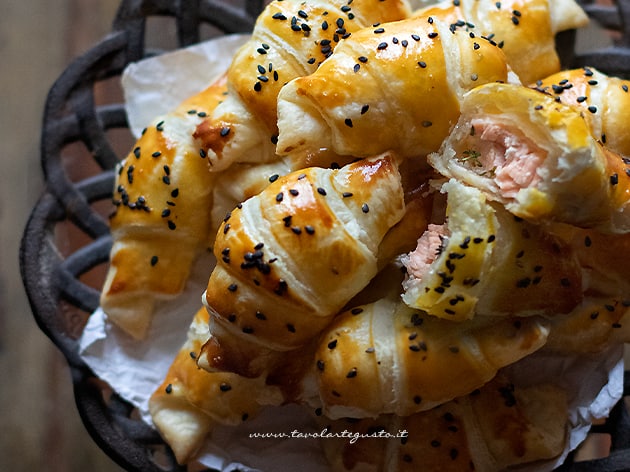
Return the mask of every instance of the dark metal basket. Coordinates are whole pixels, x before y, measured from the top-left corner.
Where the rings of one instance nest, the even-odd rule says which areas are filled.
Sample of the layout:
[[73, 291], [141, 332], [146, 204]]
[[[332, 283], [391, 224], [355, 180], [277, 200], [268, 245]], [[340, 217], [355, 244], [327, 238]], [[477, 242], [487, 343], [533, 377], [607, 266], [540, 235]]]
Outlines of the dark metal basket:
[[[175, 35], [171, 49], [190, 45], [224, 33], [251, 32], [256, 16], [263, 6], [265, 0], [122, 0], [110, 33], [91, 49], [71, 63], [51, 88], [45, 107], [41, 140], [41, 159], [46, 184], [44, 192], [32, 212], [24, 232], [20, 253], [21, 275], [37, 324], [66, 357], [71, 370], [77, 407], [85, 426], [97, 444], [117, 463], [129, 471], [178, 471], [187, 469], [176, 464], [172, 454], [157, 433], [140, 420], [133, 407], [113, 392], [107, 384], [96, 377], [78, 354], [80, 335], [91, 313], [98, 307], [100, 288], [107, 265], [111, 242], [106, 214], [109, 210], [114, 178], [114, 166], [132, 145], [123, 103], [103, 103], [99, 89], [115, 86], [127, 64], [167, 50], [169, 46], [152, 47], [146, 43], [147, 30], [153, 20], [168, 21]], [[608, 73], [630, 78], [630, 0], [618, 0], [613, 5], [603, 6], [586, 0], [583, 4], [588, 13], [603, 29], [611, 32], [611, 44], [595, 51], [581, 52], [576, 50], [580, 32], [565, 32], [556, 39], [564, 67], [592, 66]], [[630, 470], [630, 417], [623, 398], [603, 426], [594, 427], [594, 431], [611, 435], [612, 448], [608, 458], [576, 462], [572, 453], [560, 471], [613, 471]], [[627, 371], [623, 394], [630, 397], [630, 381]], [[67, 166], [67, 154], [74, 155], [73, 166]], [[72, 238], [72, 245], [61, 234]]]

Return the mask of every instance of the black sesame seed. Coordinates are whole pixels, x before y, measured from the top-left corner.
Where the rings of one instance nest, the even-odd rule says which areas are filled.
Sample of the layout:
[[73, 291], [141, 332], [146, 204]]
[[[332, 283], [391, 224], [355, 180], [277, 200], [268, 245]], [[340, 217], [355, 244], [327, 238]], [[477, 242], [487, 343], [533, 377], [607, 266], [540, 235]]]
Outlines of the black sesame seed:
[[176, 225], [172, 220], [168, 220], [167, 224], [169, 229], [171, 230], [175, 230], [176, 229]]
[[377, 50], [383, 50], [387, 48], [388, 46], [389, 45], [385, 42], [378, 43]]
[[364, 203], [361, 208], [362, 212], [364, 213], [368, 213], [369, 211], [369, 207], [367, 203]]
[[275, 198], [277, 202], [282, 202], [283, 198], [283, 193], [281, 192], [277, 194]]
[[357, 375], [357, 369], [358, 368], [354, 367], [347, 373], [346, 378], [355, 378]]
[[140, 158], [141, 152], [141, 151], [140, 147], [136, 147], [135, 149], [134, 147], [133, 153], [136, 158]]
[[426, 62], [422, 61], [419, 61], [418, 64], [421, 68], [426, 68], [427, 66]]
[[152, 256], [152, 257], [150, 262], [151, 266], [155, 266], [158, 262], [159, 259], [157, 255]]
[[165, 389], [165, 391], [167, 394], [171, 394], [172, 392], [172, 384], [168, 384]]
[[152, 157], [156, 158], [160, 156], [161, 156], [161, 152], [159, 151], [157, 151], [152, 153]]
[[231, 390], [232, 388], [229, 384], [225, 383], [221, 383], [219, 387], [222, 392], [226, 392]]
[[618, 174], [614, 173], [616, 174], [611, 175], [610, 178], [610, 184], [613, 185], [617, 185], [618, 183]]
[[366, 104], [362, 106], [361, 111], [361, 115], [365, 114], [369, 109], [369, 105], [367, 104]]
[[332, 349], [331, 350], [336, 348], [338, 340], [337, 342], [336, 338], [335, 340], [331, 341], [327, 344], [328, 349]]
[[228, 286], [228, 290], [231, 292], [235, 292], [236, 291], [238, 287], [237, 284], [233, 283]]

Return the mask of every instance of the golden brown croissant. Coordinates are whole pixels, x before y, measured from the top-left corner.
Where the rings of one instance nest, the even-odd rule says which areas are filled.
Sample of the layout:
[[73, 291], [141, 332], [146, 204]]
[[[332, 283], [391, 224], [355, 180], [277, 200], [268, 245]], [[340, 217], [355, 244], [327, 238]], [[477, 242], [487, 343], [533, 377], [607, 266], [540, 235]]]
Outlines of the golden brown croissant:
[[451, 134], [445, 141], [440, 152], [431, 154], [428, 160], [439, 173], [483, 190], [489, 197], [502, 203], [512, 213], [520, 217], [534, 220], [562, 222], [582, 227], [591, 227], [608, 232], [622, 233], [630, 231], [630, 167], [621, 156], [602, 146], [591, 134], [591, 129], [579, 110], [574, 107], [556, 102], [553, 97], [523, 86], [508, 84], [485, 84], [468, 93], [463, 100], [461, 118]]
[[451, 31], [446, 23], [426, 17], [418, 17], [367, 28], [354, 34], [336, 48], [334, 53], [311, 75], [294, 79], [283, 88], [278, 97], [278, 154], [289, 155], [297, 162], [317, 162], [320, 153], [334, 153], [341, 156], [370, 156], [392, 149], [404, 158], [422, 156], [437, 149], [459, 116], [459, 100], [464, 92], [483, 82], [508, 81], [508, 71], [503, 52], [487, 40], [471, 36], [465, 31]]
[[630, 302], [629, 298], [601, 297], [588, 297], [570, 313], [557, 316], [550, 320], [550, 331], [547, 343], [543, 349], [552, 352], [571, 355], [585, 353], [599, 353], [612, 346], [630, 342]]
[[202, 92], [188, 99], [172, 112], [155, 119], [137, 141], [134, 148], [120, 164], [116, 178], [114, 192], [115, 211], [110, 220], [113, 244], [110, 256], [110, 266], [103, 289], [100, 302], [109, 319], [135, 338], [143, 338], [150, 324], [156, 301], [174, 298], [182, 292], [187, 281], [195, 258], [211, 244], [210, 240], [213, 175], [207, 170], [207, 163], [191, 136], [195, 128], [223, 97], [226, 89], [225, 79], [221, 78]]
[[588, 23], [588, 16], [574, 0], [511, 0], [498, 2], [494, 0], [462, 0], [455, 2], [448, 0], [417, 10], [414, 15], [430, 16], [441, 19], [451, 24], [453, 28], [463, 28], [478, 36], [488, 38], [499, 45], [505, 54], [509, 65], [523, 83], [528, 84], [560, 70], [560, 63], [555, 44], [555, 35], [561, 31], [583, 27]]
[[500, 205], [489, 203], [483, 193], [475, 188], [452, 180], [443, 184], [442, 190], [447, 196], [447, 207], [443, 225], [433, 224], [420, 238], [416, 249], [403, 259], [408, 274], [402, 297], [405, 303], [411, 307], [421, 309], [432, 315], [454, 321], [469, 319], [476, 315], [545, 315], [550, 316], [571, 311], [582, 299], [582, 269], [571, 246], [542, 227], [513, 216]]
[[320, 442], [333, 471], [369, 472], [444, 471], [461, 472], [477, 470], [487, 472], [507, 470], [511, 467], [556, 458], [564, 449], [568, 419], [566, 392], [550, 384], [544, 384], [525, 387], [516, 385], [500, 374], [475, 392], [428, 410], [408, 416], [384, 415], [378, 418], [329, 420], [322, 416], [319, 420], [327, 437]]
[[250, 40], [236, 52], [228, 72], [229, 95], [212, 116], [202, 123], [196, 133], [201, 146], [208, 150], [209, 160], [213, 170], [222, 170], [235, 162], [263, 162], [275, 159], [276, 122], [277, 118], [276, 104], [278, 92], [290, 79], [312, 73], [331, 53], [341, 40], [350, 36], [359, 29], [374, 23], [396, 20], [407, 17], [410, 13], [406, 0], [355, 0], [349, 4], [347, 0], [284, 0], [271, 2], [259, 16]]
[[558, 72], [537, 82], [532, 87], [549, 94], [563, 103], [577, 106], [584, 111], [584, 115], [590, 125], [593, 135], [614, 152], [630, 157], [630, 135], [627, 131], [627, 111], [630, 106], [630, 81], [607, 75], [591, 67], [586, 67]]
[[203, 348], [199, 364], [208, 369], [232, 371], [248, 376], [258, 376], [267, 370], [279, 353], [303, 346], [322, 330], [350, 299], [364, 288], [377, 272], [379, 245], [384, 236], [402, 217], [404, 211], [403, 190], [395, 159], [387, 154], [348, 165], [338, 170], [310, 168], [281, 177], [266, 188], [263, 192], [239, 205], [225, 220], [218, 233], [214, 248], [218, 262], [210, 277], [204, 299], [211, 314], [211, 330], [214, 337]]
[[196, 359], [201, 347], [209, 338], [208, 320], [209, 316], [205, 308], [201, 308], [195, 315], [188, 332], [187, 339], [173, 361], [162, 383], [151, 396], [149, 402], [149, 410], [153, 421], [158, 430], [173, 450], [178, 462], [182, 464], [188, 462], [211, 432], [213, 425], [237, 425], [254, 417], [266, 405], [282, 403], [282, 395], [279, 389], [265, 385], [265, 379], [246, 379], [232, 373], [211, 373], [197, 367]]
[[[500, 368], [510, 364], [539, 349], [545, 342], [548, 332], [545, 322], [533, 317], [523, 319], [478, 317], [473, 320], [457, 323], [439, 319], [409, 308], [398, 300], [385, 298], [371, 304], [353, 308], [339, 315], [323, 333], [314, 357], [311, 375], [315, 377], [313, 383], [306, 377], [304, 395], [305, 400], [316, 407], [320, 403], [324, 415], [331, 418], [350, 417], [375, 417], [380, 414], [391, 413], [403, 416], [426, 410], [472, 391], [492, 379]], [[317, 386], [311, 391], [307, 387], [312, 384]]]

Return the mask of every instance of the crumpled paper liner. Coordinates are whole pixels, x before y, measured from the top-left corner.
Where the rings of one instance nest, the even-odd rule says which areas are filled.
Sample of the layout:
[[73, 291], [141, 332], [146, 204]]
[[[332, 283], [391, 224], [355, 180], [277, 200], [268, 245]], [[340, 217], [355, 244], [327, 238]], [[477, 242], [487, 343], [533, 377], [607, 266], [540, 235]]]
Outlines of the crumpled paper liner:
[[[174, 357], [186, 339], [187, 330], [194, 314], [201, 305], [201, 298], [214, 262], [210, 254], [197, 262], [185, 291], [178, 299], [159, 305], [146, 341], [137, 342], [107, 322], [105, 313], [99, 308], [90, 318], [81, 338], [80, 354], [96, 375], [105, 381], [122, 397], [137, 407], [143, 420], [152, 425], [148, 409], [149, 397], [161, 383]], [[305, 434], [316, 434], [320, 432], [309, 412], [297, 405], [267, 408], [260, 416], [238, 427], [217, 427], [197, 459], [202, 465], [227, 472], [236, 470], [274, 472], [301, 470], [307, 472], [325, 472], [329, 470], [318, 441], [312, 438], [270, 439], [250, 438], [250, 433], [289, 433], [295, 430]], [[131, 129], [136, 136], [156, 116], [170, 111], [183, 100], [202, 90], [225, 70], [235, 50], [248, 38], [244, 35], [230, 35], [130, 65], [123, 76], [123, 84]], [[561, 464], [569, 453], [584, 440], [593, 420], [605, 418], [623, 394], [623, 346], [617, 346], [597, 356], [561, 357], [536, 353], [508, 368], [518, 381], [525, 384], [546, 381], [562, 385], [571, 396], [567, 446], [562, 455], [554, 460], [518, 468], [523, 471], [549, 471]]]

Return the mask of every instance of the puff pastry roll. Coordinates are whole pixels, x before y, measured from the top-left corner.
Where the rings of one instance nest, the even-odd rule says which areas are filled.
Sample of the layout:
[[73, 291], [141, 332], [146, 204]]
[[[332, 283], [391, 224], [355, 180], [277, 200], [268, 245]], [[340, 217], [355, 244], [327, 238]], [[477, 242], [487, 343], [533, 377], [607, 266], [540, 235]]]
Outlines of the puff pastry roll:
[[200, 365], [210, 370], [232, 371], [247, 376], [257, 376], [268, 370], [278, 356], [283, 352], [303, 346], [322, 330], [350, 299], [364, 288], [377, 272], [379, 246], [385, 234], [402, 218], [404, 211], [403, 191], [397, 165], [392, 155], [386, 154], [347, 165], [340, 169], [309, 168], [280, 177], [261, 193], [239, 205], [223, 223], [218, 233], [214, 248], [218, 262], [210, 277], [204, 299], [206, 306], [210, 310], [212, 339], [203, 347]]
[[508, 70], [504, 53], [496, 45], [462, 30], [450, 30], [447, 23], [424, 16], [366, 28], [355, 33], [336, 48], [334, 53], [311, 75], [294, 79], [283, 88], [278, 97], [278, 154], [290, 156], [294, 161], [312, 163], [331, 152], [340, 156], [366, 157], [392, 149], [403, 158], [422, 156], [437, 149], [459, 117], [459, 101], [465, 91], [483, 83], [508, 80]]
[[523, 83], [528, 84], [560, 70], [560, 63], [555, 44], [555, 35], [560, 32], [585, 26], [588, 22], [588, 16], [574, 0], [511, 0], [498, 2], [494, 0], [462, 0], [455, 2], [449, 0], [419, 9], [413, 15], [432, 16], [449, 22], [453, 28], [463, 28], [480, 37], [488, 38], [501, 47], [507, 58], [508, 63]]
[[282, 401], [282, 394], [278, 388], [265, 385], [265, 378], [248, 379], [229, 373], [210, 373], [198, 367], [196, 361], [200, 348], [210, 337], [208, 326], [208, 314], [204, 307], [195, 314], [188, 331], [187, 338], [170, 367], [163, 382], [149, 398], [149, 411], [155, 426], [170, 446], [180, 464], [188, 462], [210, 434], [214, 425], [237, 425], [253, 417], [266, 405], [279, 405]]
[[497, 316], [516, 315], [520, 316], [543, 315], [550, 316], [571, 311], [582, 299], [582, 270], [572, 246], [542, 227], [513, 216], [500, 205], [490, 203], [482, 192], [452, 179], [442, 185], [442, 190], [448, 196], [443, 225], [432, 224], [418, 240], [417, 248], [402, 260], [409, 274], [404, 283], [403, 301], [411, 307], [423, 310], [432, 315], [454, 321], [470, 319], [477, 314]]
[[284, 0], [271, 2], [258, 17], [250, 40], [236, 52], [228, 72], [229, 95], [210, 117], [200, 125], [195, 135], [203, 148], [207, 150], [212, 170], [222, 170], [235, 162], [263, 162], [275, 159], [275, 141], [277, 137], [277, 97], [280, 89], [293, 78], [312, 73], [332, 52], [340, 41], [359, 29], [375, 23], [391, 21], [409, 17], [410, 10], [406, 0], [355, 0], [349, 4], [346, 0]]
[[419, 470], [452, 472], [479, 471], [489, 472], [510, 470], [510, 468], [552, 459], [561, 454], [567, 441], [568, 407], [567, 394], [561, 389], [551, 384], [524, 386], [515, 385], [505, 376], [500, 374], [473, 393], [426, 411], [405, 417], [385, 415], [375, 419], [346, 419], [329, 421], [322, 416], [319, 422], [331, 436], [336, 435], [341, 439], [326, 438], [321, 444], [334, 472], [414, 472]]
[[188, 279], [194, 259], [211, 244], [210, 240], [213, 175], [207, 170], [207, 163], [192, 137], [195, 128], [223, 97], [226, 90], [225, 78], [221, 78], [205, 90], [187, 100], [169, 114], [156, 118], [137, 141], [133, 149], [119, 165], [114, 190], [115, 211], [110, 219], [110, 223], [113, 245], [110, 256], [110, 265], [102, 291], [100, 302], [109, 319], [135, 338], [144, 338], [150, 325], [155, 304], [160, 301], [174, 298], [182, 292]]
[[381, 414], [391, 413], [404, 416], [429, 409], [479, 388], [495, 376], [499, 369], [524, 357], [544, 346], [548, 333], [547, 323], [534, 317], [522, 319], [478, 317], [467, 322], [457, 323], [436, 318], [405, 306], [401, 301], [384, 298], [374, 303], [353, 308], [339, 315], [323, 333], [313, 361], [312, 375], [316, 378], [313, 382], [306, 381], [305, 385], [317, 385], [313, 393], [305, 386], [304, 396], [311, 405], [320, 405], [324, 415], [331, 418], [352, 417], [375, 417]]
[[627, 111], [630, 106], [630, 81], [607, 75], [592, 67], [586, 67], [562, 71], [536, 82], [532, 87], [549, 94], [562, 103], [578, 106], [589, 123], [594, 137], [599, 140], [614, 152], [630, 157], [630, 135], [627, 131]]
[[589, 296], [577, 307], [568, 314], [559, 315], [550, 320], [550, 331], [545, 350], [566, 355], [599, 353], [612, 346], [630, 342], [630, 299], [618, 297]]
[[429, 155], [429, 161], [438, 172], [450, 178], [454, 178], [483, 190], [489, 197], [500, 202], [516, 216], [539, 221], [554, 221], [621, 234], [630, 230], [630, 168], [624, 159], [598, 143], [582, 113], [574, 107], [557, 102], [553, 97], [526, 87], [508, 84], [486, 84], [468, 93], [463, 101], [461, 118], [451, 134], [444, 142], [440, 152]]

